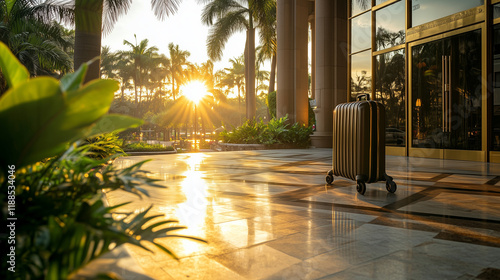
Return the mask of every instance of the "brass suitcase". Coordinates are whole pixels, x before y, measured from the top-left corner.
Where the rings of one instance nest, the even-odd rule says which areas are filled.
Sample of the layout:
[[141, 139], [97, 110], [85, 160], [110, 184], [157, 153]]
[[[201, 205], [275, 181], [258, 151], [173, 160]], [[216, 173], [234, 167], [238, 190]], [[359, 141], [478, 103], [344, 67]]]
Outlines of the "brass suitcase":
[[[381, 103], [370, 100], [369, 95], [360, 95], [357, 102], [353, 102], [340, 104], [336, 106], [333, 112], [333, 169], [329, 171], [326, 177], [326, 183], [331, 184], [334, 180], [334, 176], [340, 176], [357, 181], [357, 193], [364, 194], [366, 190], [366, 183], [371, 183], [379, 181], [386, 181], [386, 190], [392, 193], [396, 192], [397, 186], [392, 177], [388, 176], [385, 171], [385, 111], [384, 107]], [[362, 97], [366, 97], [366, 100], [361, 100]]]

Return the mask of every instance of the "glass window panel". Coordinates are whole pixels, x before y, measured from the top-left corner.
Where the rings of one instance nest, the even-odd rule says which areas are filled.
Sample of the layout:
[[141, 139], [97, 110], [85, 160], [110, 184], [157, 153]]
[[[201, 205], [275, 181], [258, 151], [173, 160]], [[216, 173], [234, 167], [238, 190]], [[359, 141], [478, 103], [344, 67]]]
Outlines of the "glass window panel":
[[412, 110], [408, 113], [412, 115], [412, 147], [435, 148], [442, 148], [442, 118], [443, 114], [442, 109], [442, 69], [443, 45], [442, 40], [437, 40], [429, 43], [416, 46], [412, 48], [411, 58], [412, 76], [411, 87], [412, 85]]
[[481, 58], [481, 30], [475, 30], [469, 32], [422, 44], [412, 48], [412, 82], [412, 107], [411, 111], [412, 117], [412, 143], [414, 147], [477, 150], [481, 150], [481, 112], [482, 84], [481, 71], [482, 67]]
[[434, 0], [412, 0], [412, 27], [417, 26], [422, 24], [428, 22], [444, 17], [466, 10], [472, 8], [479, 6], [484, 4], [484, 0], [442, 0], [438, 1]]
[[351, 96], [350, 100], [355, 101], [357, 95], [366, 93], [371, 94], [372, 84], [371, 61], [371, 51], [365, 51], [351, 56]]
[[493, 5], [493, 17], [494, 19], [499, 18], [500, 18], [500, 3], [496, 3], [498, 4]]
[[405, 121], [405, 49], [395, 51], [386, 53], [376, 56], [375, 77], [375, 99], [380, 102], [385, 106], [386, 114], [386, 145], [391, 146], [405, 146], [405, 136], [406, 136]]
[[358, 14], [371, 8], [371, 0], [351, 0], [351, 16], [354, 16]]
[[376, 0], [376, 5], [382, 4], [383, 3], [389, 0]]
[[376, 24], [376, 49], [381, 50], [395, 46], [401, 44], [405, 42], [405, 1], [400, 1], [390, 5], [375, 12], [375, 16]]
[[371, 48], [371, 13], [369, 12], [362, 15], [356, 17], [351, 20], [351, 53], [352, 53], [366, 49]]
[[493, 108], [493, 118], [492, 122], [493, 128], [493, 147], [492, 149], [496, 151], [500, 151], [500, 24], [495, 25], [493, 32], [494, 32], [493, 37], [494, 44], [493, 53], [493, 68], [494, 74], [493, 76], [494, 80], [493, 85], [494, 89]]

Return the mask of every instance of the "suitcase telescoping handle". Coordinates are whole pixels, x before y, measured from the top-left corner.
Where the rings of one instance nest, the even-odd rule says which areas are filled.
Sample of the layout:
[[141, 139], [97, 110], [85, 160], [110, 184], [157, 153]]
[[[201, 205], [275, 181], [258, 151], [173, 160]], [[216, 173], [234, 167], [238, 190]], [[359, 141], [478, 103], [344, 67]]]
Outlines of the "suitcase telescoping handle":
[[370, 100], [370, 94], [366, 93], [367, 94], [360, 94], [356, 96], [357, 101], [360, 101], [364, 99], [365, 100]]

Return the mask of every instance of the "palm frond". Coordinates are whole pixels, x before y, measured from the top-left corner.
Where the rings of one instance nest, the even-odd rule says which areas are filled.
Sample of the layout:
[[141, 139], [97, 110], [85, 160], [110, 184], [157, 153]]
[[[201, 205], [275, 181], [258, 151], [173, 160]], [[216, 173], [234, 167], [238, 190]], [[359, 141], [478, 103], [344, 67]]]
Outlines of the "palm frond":
[[153, 11], [155, 15], [158, 19], [162, 20], [166, 17], [175, 13], [177, 10], [182, 0], [151, 0], [151, 6]]
[[248, 22], [246, 17], [247, 11], [245, 10], [238, 10], [240, 11], [231, 12], [227, 13], [224, 17], [220, 18], [210, 29], [209, 34], [207, 40], [207, 52], [210, 59], [215, 60], [220, 60], [222, 56], [222, 52], [225, 46], [231, 35], [232, 35], [238, 31], [245, 31], [248, 27]]
[[40, 1], [23, 1], [26, 2], [30, 2], [30, 6], [32, 6], [31, 14], [35, 16], [40, 20], [46, 23], [56, 20], [56, 21], [68, 24], [74, 24], [74, 6], [73, 1], [65, 0], [47, 0], [42, 2]]
[[110, 34], [112, 30], [114, 25], [120, 16], [127, 13], [131, 6], [132, 0], [106, 0], [102, 3], [104, 4], [103, 11], [103, 31], [104, 35]]
[[203, 24], [209, 25], [213, 25], [216, 20], [221, 18], [225, 16], [225, 14], [231, 11], [244, 10], [248, 9], [233, 0], [214, 0], [210, 2], [207, 1], [207, 5], [203, 8], [201, 16], [201, 20]]

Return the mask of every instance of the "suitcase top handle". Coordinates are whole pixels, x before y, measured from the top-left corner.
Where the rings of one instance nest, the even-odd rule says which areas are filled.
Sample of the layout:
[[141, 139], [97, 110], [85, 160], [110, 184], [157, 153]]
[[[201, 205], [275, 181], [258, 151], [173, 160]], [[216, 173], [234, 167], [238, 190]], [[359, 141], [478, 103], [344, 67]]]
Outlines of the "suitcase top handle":
[[366, 93], [367, 94], [360, 94], [356, 96], [357, 101], [366, 100], [370, 100], [370, 94]]

